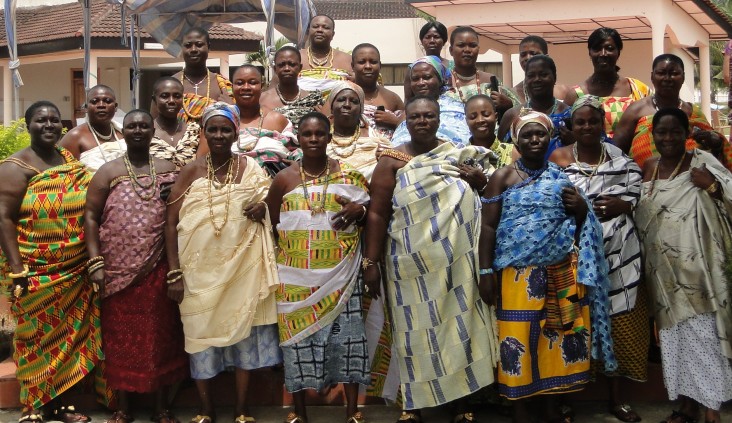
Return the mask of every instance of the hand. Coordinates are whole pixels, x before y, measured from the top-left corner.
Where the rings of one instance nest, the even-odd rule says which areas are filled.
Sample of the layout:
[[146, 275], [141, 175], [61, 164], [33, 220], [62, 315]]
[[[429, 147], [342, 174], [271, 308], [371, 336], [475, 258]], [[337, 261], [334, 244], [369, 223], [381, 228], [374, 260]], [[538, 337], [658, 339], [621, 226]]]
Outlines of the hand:
[[717, 133], [712, 131], [707, 131], [700, 130], [692, 132], [692, 137], [699, 145], [701, 149], [710, 152], [715, 155], [716, 155], [722, 151], [723, 140]]
[[183, 277], [176, 282], [167, 285], [167, 294], [168, 298], [174, 301], [178, 304], [182, 302], [184, 295], [184, 284], [185, 282]]
[[365, 291], [371, 298], [376, 299], [381, 295], [381, 273], [378, 266], [381, 264], [375, 263], [367, 268], [363, 273], [363, 279], [365, 287]]
[[600, 195], [593, 202], [593, 210], [598, 218], [604, 219], [617, 217], [622, 214], [629, 214], [632, 210], [632, 204], [617, 197]]
[[573, 214], [577, 216], [585, 216], [587, 211], [587, 205], [583, 197], [579, 193], [576, 187], [564, 187], [562, 191], [562, 198], [565, 209], [569, 214]]
[[103, 268], [100, 268], [89, 274], [89, 280], [92, 284], [93, 289], [96, 294], [97, 292], [100, 297], [104, 295], [106, 283], [105, 276]]
[[401, 119], [394, 113], [390, 111], [382, 110], [376, 110], [374, 113], [374, 120], [377, 125], [389, 128], [394, 129], [401, 123]]
[[705, 190], [711, 186], [716, 180], [710, 171], [706, 168], [706, 164], [702, 164], [701, 167], [690, 168], [690, 174], [691, 182], [697, 187], [701, 189]]
[[333, 222], [331, 226], [337, 231], [341, 231], [348, 227], [355, 222], [357, 222], [362, 219], [365, 214], [363, 206], [355, 202], [352, 202], [346, 198], [336, 195], [335, 201], [342, 205], [342, 209], [334, 215], [331, 219]]
[[257, 203], [246, 206], [243, 210], [243, 215], [247, 218], [253, 221], [261, 224], [266, 214], [267, 205], [262, 201], [257, 202]]
[[568, 146], [566, 145], [571, 145], [575, 143], [574, 135], [572, 131], [566, 127], [566, 126], [563, 122], [558, 126], [561, 140], [563, 145]]
[[505, 111], [513, 107], [513, 103], [509, 97], [497, 91], [492, 91], [490, 96], [496, 106], [497, 110]]
[[496, 274], [487, 274], [485, 275], [480, 275], [478, 285], [479, 294], [484, 303], [489, 306], [497, 306], [497, 291], [496, 287], [497, 285]]
[[486, 186], [487, 182], [487, 178], [481, 168], [477, 166], [462, 164], [458, 165], [459, 172], [461, 179], [465, 180], [473, 189], [477, 190], [481, 190]]

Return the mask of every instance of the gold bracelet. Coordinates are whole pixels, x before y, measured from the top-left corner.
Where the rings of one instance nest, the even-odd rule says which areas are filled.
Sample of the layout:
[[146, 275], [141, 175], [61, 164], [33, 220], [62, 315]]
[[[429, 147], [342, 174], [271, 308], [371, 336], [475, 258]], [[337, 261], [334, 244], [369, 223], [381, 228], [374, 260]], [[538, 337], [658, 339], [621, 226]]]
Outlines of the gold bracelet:
[[365, 205], [361, 204], [362, 209], [363, 207], [363, 212], [362, 216], [357, 220], [360, 221], [361, 221], [366, 217], [367, 213], [367, 207], [366, 209]]
[[367, 270], [367, 268], [373, 265], [377, 265], [378, 263], [379, 262], [365, 257], [363, 259], [362, 257], [361, 267], [363, 271]]
[[87, 275], [88, 273], [90, 275], [96, 271], [104, 268], [104, 262], [98, 262], [93, 264], [87, 268]]
[[178, 269], [174, 269], [167, 272], [166, 276], [169, 278], [174, 275], [181, 274], [183, 273], [183, 270], [179, 268]]
[[11, 272], [7, 274], [8, 278], [13, 279], [24, 278], [28, 276], [29, 272], [29, 268], [27, 264], [23, 264], [23, 271], [17, 273], [13, 273]]
[[715, 193], [719, 190], [719, 183], [715, 180], [712, 184], [705, 189], [706, 192], [710, 194], [714, 194]]
[[104, 261], [104, 257], [102, 256], [96, 256], [87, 260], [86, 265], [88, 267], [89, 267], [93, 264], [98, 262], [102, 262]]
[[183, 278], [183, 274], [182, 273], [172, 278], [168, 278], [165, 282], [169, 285], [177, 282]]

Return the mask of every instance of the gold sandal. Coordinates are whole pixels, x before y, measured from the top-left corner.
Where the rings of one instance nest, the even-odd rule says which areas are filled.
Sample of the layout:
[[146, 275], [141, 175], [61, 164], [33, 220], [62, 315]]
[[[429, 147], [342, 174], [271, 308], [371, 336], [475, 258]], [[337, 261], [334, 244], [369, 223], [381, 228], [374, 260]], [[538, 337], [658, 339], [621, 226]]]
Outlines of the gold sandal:
[[421, 417], [415, 413], [403, 411], [399, 419], [398, 419], [397, 423], [401, 422], [420, 423], [421, 423]]
[[247, 416], [243, 414], [241, 414], [241, 415], [235, 418], [234, 423], [256, 423], [256, 422], [255, 418]]
[[285, 420], [285, 423], [306, 423], [305, 420], [294, 412], [289, 412]]
[[347, 419], [346, 423], [366, 423], [366, 419], [363, 417], [363, 413], [359, 411], [356, 411], [352, 416]]
[[206, 415], [197, 415], [191, 419], [189, 423], [213, 423], [213, 419], [210, 416]]

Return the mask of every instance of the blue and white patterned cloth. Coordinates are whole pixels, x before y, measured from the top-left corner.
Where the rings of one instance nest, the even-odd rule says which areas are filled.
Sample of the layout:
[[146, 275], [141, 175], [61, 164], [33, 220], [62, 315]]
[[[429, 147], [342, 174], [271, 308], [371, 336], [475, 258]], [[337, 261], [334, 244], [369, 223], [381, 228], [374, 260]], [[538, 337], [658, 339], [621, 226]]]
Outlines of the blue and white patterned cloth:
[[[459, 147], [470, 145], [470, 140], [471, 134], [466, 121], [463, 103], [442, 94], [437, 101], [440, 107], [440, 122], [437, 134], [437, 138], [448, 140]], [[402, 121], [393, 134], [391, 141], [392, 146], [396, 147], [411, 141], [411, 136], [408, 131], [406, 125], [406, 121]]]
[[252, 370], [265, 367], [270, 367], [282, 363], [282, 353], [279, 347], [279, 341], [277, 324], [272, 324], [252, 327], [250, 336], [232, 345], [224, 347], [210, 347], [200, 352], [191, 354], [190, 359], [191, 378], [200, 380], [212, 378], [228, 368], [236, 368], [246, 370]]
[[[496, 234], [496, 249], [493, 267], [498, 270], [508, 267], [543, 266], [557, 263], [566, 258], [575, 246], [576, 223], [574, 217], [566, 213], [562, 200], [562, 189], [566, 187], [575, 188], [562, 169], [550, 162], [547, 169], [536, 179], [535, 183], [514, 190], [508, 189], [503, 196], [501, 218]], [[606, 371], [614, 371], [617, 367], [610, 331], [608, 288], [609, 284], [607, 263], [604, 252], [602, 228], [589, 203], [587, 216], [580, 230], [578, 253], [577, 282], [588, 287], [591, 308], [592, 330], [592, 358], [604, 361]]]

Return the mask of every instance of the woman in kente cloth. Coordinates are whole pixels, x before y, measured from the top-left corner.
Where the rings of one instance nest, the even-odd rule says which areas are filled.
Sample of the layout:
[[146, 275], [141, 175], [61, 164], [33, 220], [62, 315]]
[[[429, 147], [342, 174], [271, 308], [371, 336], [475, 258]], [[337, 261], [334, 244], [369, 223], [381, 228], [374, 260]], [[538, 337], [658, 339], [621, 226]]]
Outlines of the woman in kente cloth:
[[166, 222], [166, 254], [171, 269], [168, 273], [169, 296], [179, 303], [185, 338], [185, 350], [190, 354], [191, 376], [195, 380], [201, 403], [199, 414], [191, 419], [191, 423], [211, 423], [217, 420], [210, 380], [228, 368], [234, 368], [236, 382], [234, 412], [234, 422], [242, 423], [255, 421], [246, 402], [250, 370], [278, 365], [282, 360], [277, 341], [276, 308], [274, 292], [278, 285], [272, 230], [264, 201], [271, 181], [253, 158], [232, 153], [232, 146], [238, 137], [240, 117], [236, 106], [218, 102], [205, 109], [202, 119], [203, 129], [210, 149], [209, 153], [188, 164], [182, 169], [169, 197]]
[[270, 83], [270, 88], [262, 94], [260, 101], [261, 106], [269, 108], [282, 114], [294, 125], [294, 132], [297, 133], [297, 125], [301, 118], [324, 104], [323, 93], [317, 90], [311, 92], [303, 89], [298, 84], [298, 76], [302, 68], [301, 52], [290, 44], [282, 47], [274, 55], [274, 69], [275, 77]]
[[[57, 145], [62, 130], [61, 117], [57, 107], [46, 100], [31, 104], [24, 115], [30, 138], [30, 147], [22, 149], [0, 163], [0, 248], [0, 277], [5, 292], [11, 292], [11, 310], [18, 323], [13, 338], [13, 359], [17, 369], [15, 374], [20, 387], [21, 423], [42, 423], [44, 418], [70, 423], [88, 422], [92, 420], [64, 401], [69, 390], [78, 384], [83, 378], [102, 367], [103, 357], [101, 338], [99, 300], [87, 278], [87, 253], [83, 230], [83, 215], [87, 190], [91, 176], [86, 167], [73, 157], [69, 151]], [[108, 401], [112, 396], [102, 382], [95, 385]]]
[[361, 234], [369, 198], [367, 181], [361, 174], [347, 164], [328, 157], [326, 147], [331, 137], [329, 120], [323, 115], [316, 112], [302, 117], [298, 137], [303, 150], [302, 160], [278, 173], [273, 182], [267, 200], [272, 223], [276, 228], [279, 249], [277, 258], [280, 286], [276, 294], [280, 345], [283, 351], [286, 389], [293, 395], [294, 409], [284, 420], [289, 423], [304, 423], [308, 421], [305, 402], [307, 388], [324, 394], [332, 385], [343, 383], [346, 400], [346, 423], [364, 423], [364, 417], [357, 407], [359, 385], [369, 385], [369, 358], [362, 314], [361, 249]]
[[335, 21], [327, 15], [317, 15], [312, 17], [308, 26], [308, 47], [300, 50], [301, 56], [306, 58], [298, 79], [298, 86], [307, 91], [320, 91], [327, 98], [335, 82], [347, 80], [352, 73], [351, 65], [352, 59], [350, 54], [334, 49], [331, 45], [335, 32]]
[[126, 146], [121, 134], [115, 127], [113, 120], [118, 105], [114, 91], [109, 87], [102, 85], [98, 85], [91, 88], [87, 94], [86, 109], [86, 124], [78, 125], [67, 132], [60, 141], [59, 145], [66, 149], [92, 172], [96, 171], [103, 164], [122, 156], [126, 150]]
[[586, 194], [603, 228], [604, 246], [609, 269], [610, 291], [610, 311], [614, 349], [618, 364], [618, 370], [607, 373], [609, 392], [609, 411], [621, 421], [636, 422], [642, 419], [627, 403], [621, 401], [620, 376], [644, 383], [647, 379], [647, 360], [650, 341], [646, 287], [642, 282], [640, 244], [633, 217], [633, 211], [640, 195], [642, 174], [638, 165], [617, 147], [604, 141], [604, 110], [599, 99], [591, 94], [577, 100], [572, 107], [571, 127], [575, 141], [574, 145], [558, 148], [548, 159], [562, 168], [572, 182]]
[[263, 169], [272, 177], [291, 162], [299, 159], [302, 153], [297, 142], [292, 123], [281, 113], [264, 107], [259, 103], [262, 92], [263, 77], [258, 67], [246, 64], [235, 70], [232, 78], [234, 99], [240, 113], [240, 127], [238, 137], [232, 148], [235, 153], [244, 154], [254, 158]]
[[[524, 423], [532, 420], [524, 399], [538, 395], [563, 393], [581, 390], [590, 379], [590, 357], [604, 361], [606, 371], [614, 370], [617, 365], [613, 353], [608, 312], [608, 270], [603, 247], [602, 229], [588, 202], [559, 167], [544, 160], [553, 126], [549, 117], [539, 112], [530, 111], [517, 117], [511, 128], [512, 138], [522, 156], [517, 162], [494, 172], [484, 193], [482, 214], [485, 221], [481, 234], [487, 240], [481, 247], [480, 279], [488, 278], [491, 291], [497, 292], [497, 312], [500, 359], [498, 371], [499, 394], [514, 402], [514, 422]], [[552, 401], [547, 400], [543, 418], [561, 423], [570, 417], [561, 416]]]
[[153, 106], [157, 113], [155, 120], [155, 133], [150, 145], [150, 154], [155, 157], [172, 162], [179, 169], [196, 158], [200, 142], [200, 123], [190, 119], [186, 124], [179, 119], [179, 114], [183, 106], [184, 86], [178, 79], [171, 77], [162, 77], [157, 80], [153, 87]]
[[184, 122], [194, 120], [200, 124], [203, 111], [207, 106], [220, 101], [232, 103], [233, 99], [231, 82], [220, 74], [211, 72], [206, 65], [210, 48], [210, 38], [208, 32], [202, 28], [192, 28], [184, 34], [181, 44], [183, 60], [185, 64], [182, 70], [172, 76], [179, 79], [184, 86], [184, 93], [183, 106], [178, 117]]
[[133, 421], [129, 392], [155, 393], [154, 411], [151, 420], [157, 423], [177, 423], [176, 418], [169, 409], [167, 398], [167, 387], [188, 378], [188, 357], [184, 349], [182, 327], [177, 304], [167, 296], [166, 274], [169, 269], [164, 253], [164, 232], [166, 212], [165, 185], [171, 186], [177, 175], [176, 166], [171, 162], [150, 156], [149, 146], [155, 129], [152, 116], [146, 111], [134, 110], [125, 115], [123, 131], [128, 148], [126, 155], [103, 165], [95, 174], [88, 189], [84, 224], [88, 252], [94, 262], [89, 268], [89, 278], [102, 299], [102, 325], [107, 379], [109, 387], [117, 392], [117, 407], [107, 423], [128, 423]]

